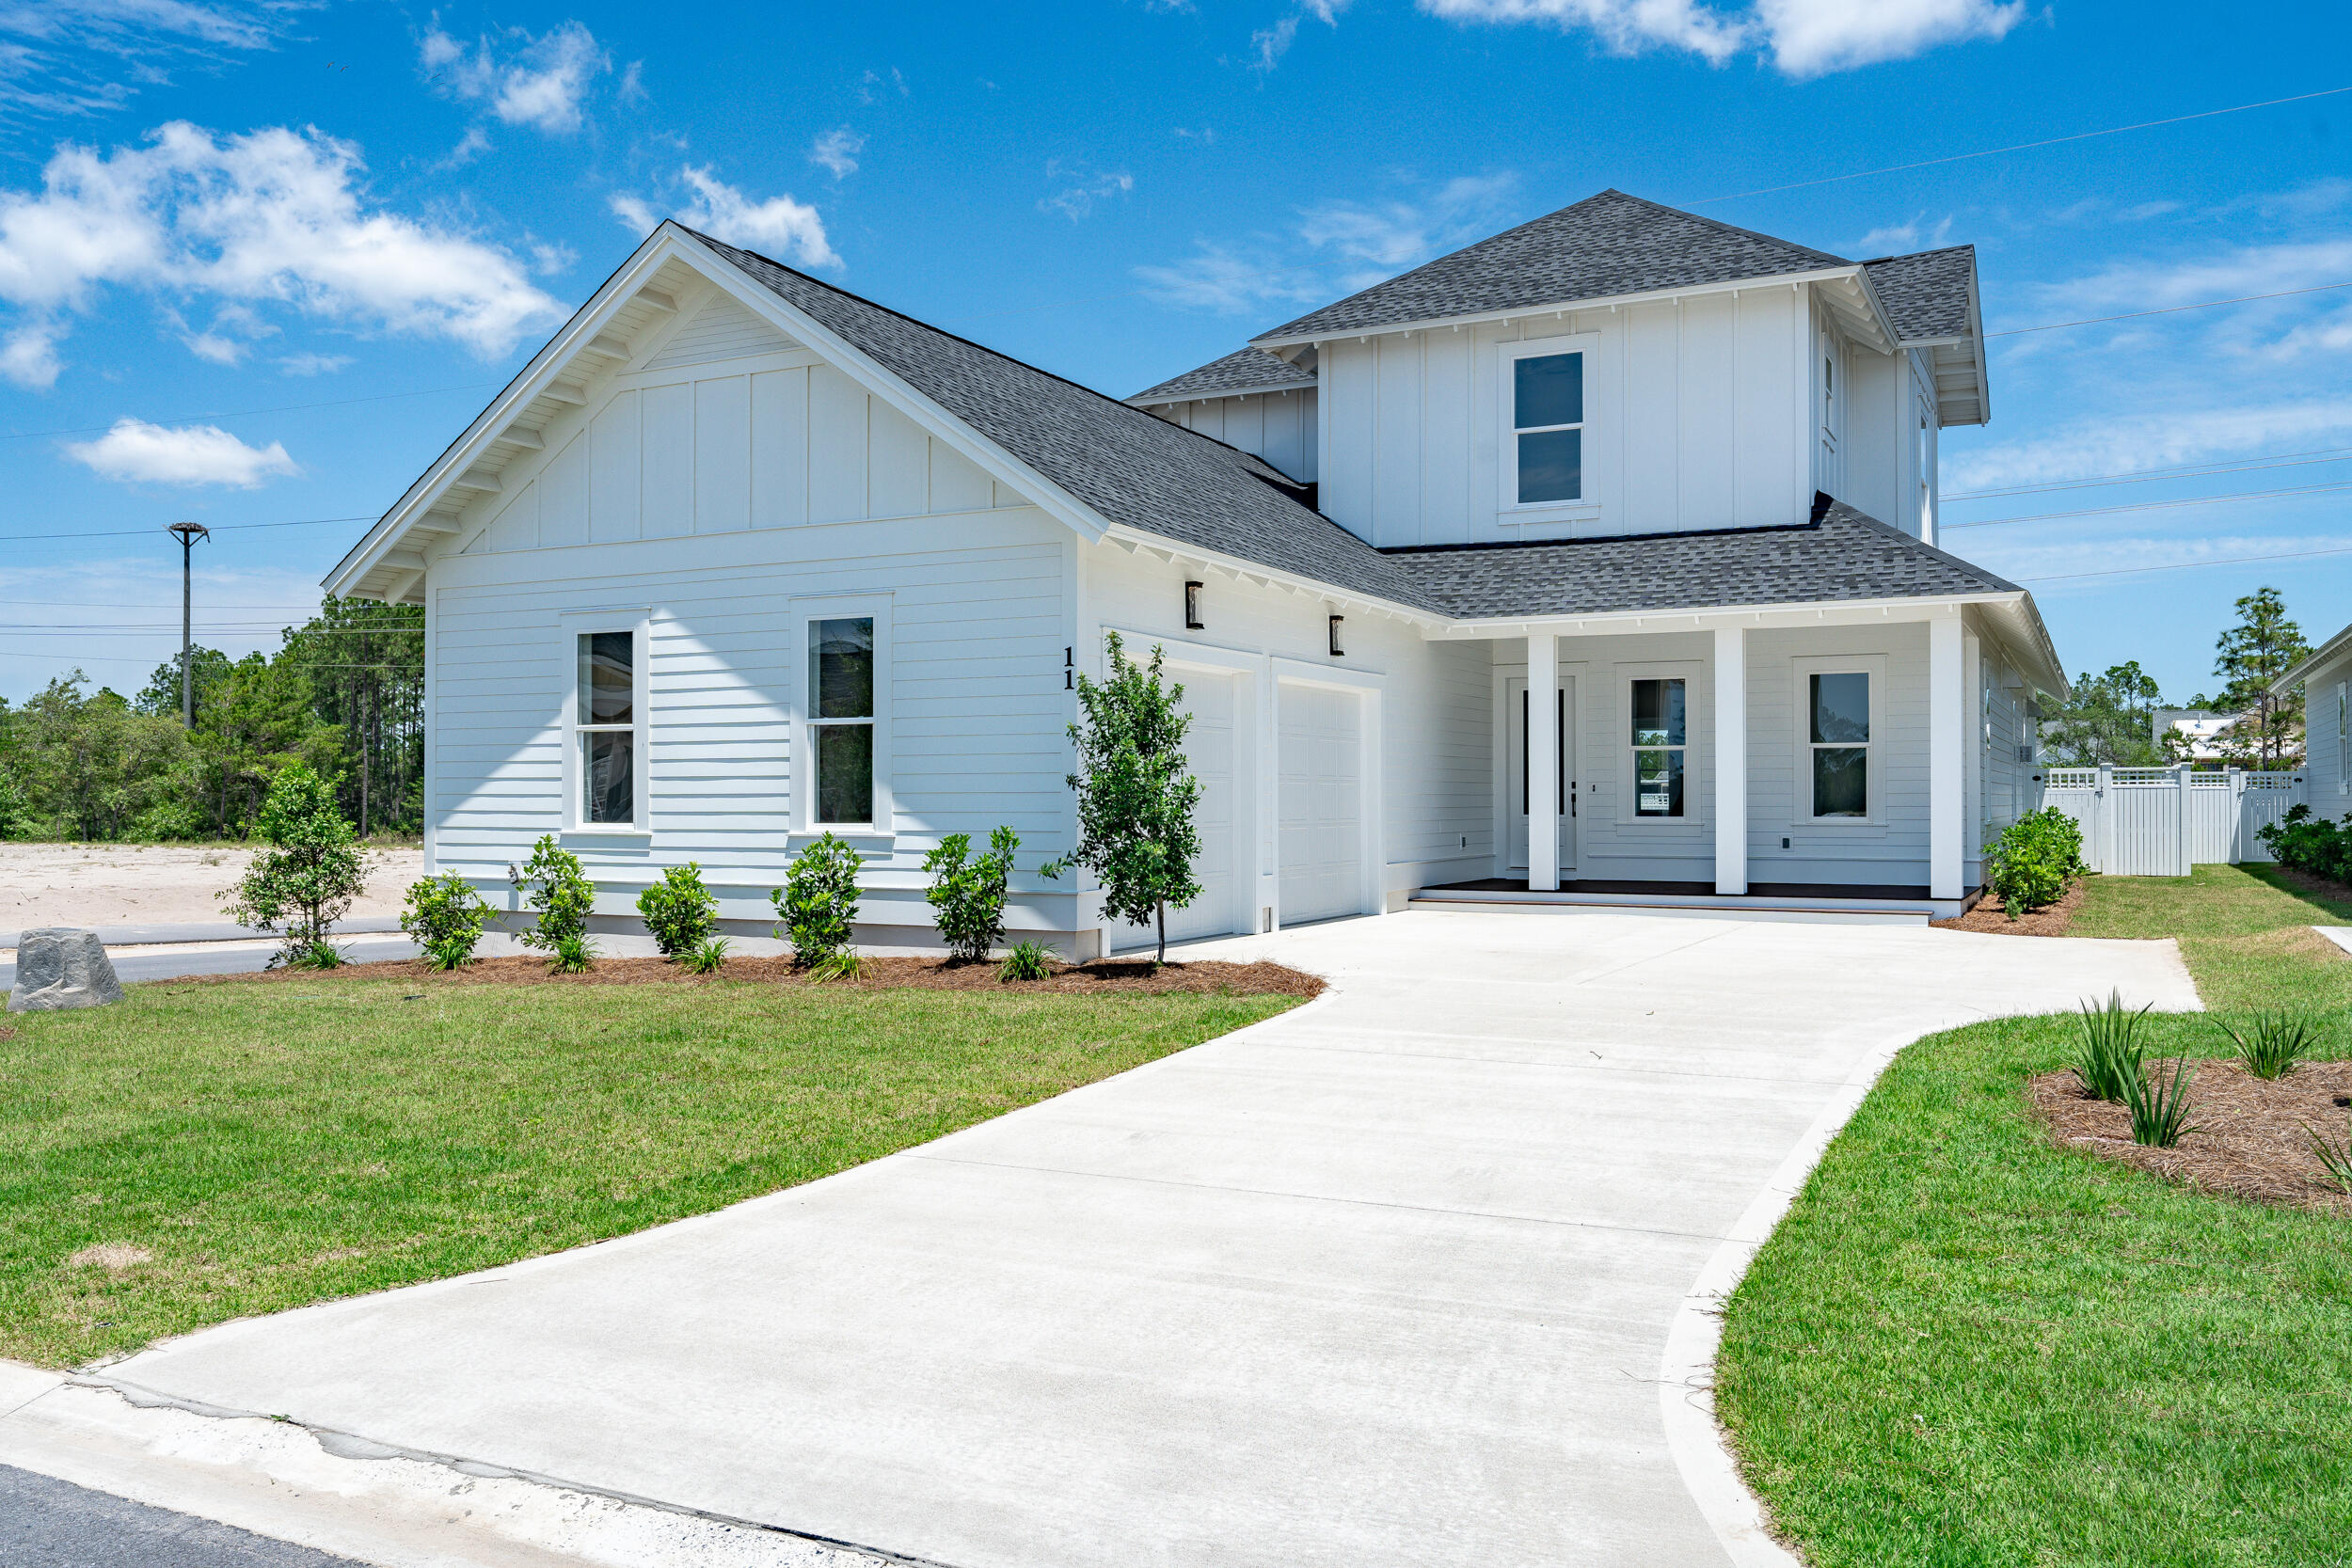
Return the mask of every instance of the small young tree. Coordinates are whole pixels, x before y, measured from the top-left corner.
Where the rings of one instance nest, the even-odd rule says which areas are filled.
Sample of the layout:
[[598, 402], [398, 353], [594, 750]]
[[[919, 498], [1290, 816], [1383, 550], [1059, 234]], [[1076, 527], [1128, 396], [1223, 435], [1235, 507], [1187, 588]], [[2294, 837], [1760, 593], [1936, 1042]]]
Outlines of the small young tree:
[[245, 877], [228, 892], [228, 911], [243, 925], [282, 934], [281, 947], [270, 962], [296, 967], [333, 967], [342, 959], [329, 940], [333, 926], [364, 890], [367, 859], [356, 847], [353, 828], [336, 804], [334, 784], [297, 761], [283, 768], [273, 783], [259, 816], [258, 828], [268, 847], [256, 853]]
[[2263, 768], [2295, 767], [2302, 759], [2303, 695], [2299, 686], [2284, 694], [2273, 694], [2270, 684], [2312, 651], [2295, 622], [2287, 618], [2281, 594], [2265, 586], [2233, 603], [2239, 620], [2217, 638], [2215, 672], [2226, 684], [2213, 702], [2218, 711], [2243, 713], [2246, 717], [2220, 736], [2225, 754]]
[[1098, 684], [1081, 673], [1076, 679], [1082, 722], [1069, 727], [1080, 769], [1066, 778], [1078, 798], [1079, 843], [1068, 856], [1041, 869], [1051, 878], [1073, 864], [1091, 870], [1102, 884], [1104, 916], [1156, 927], [1156, 963], [1165, 963], [1167, 907], [1184, 908], [1202, 892], [1192, 867], [1201, 847], [1193, 816], [1202, 793], [1181, 747], [1192, 719], [1182, 707], [1183, 687], [1163, 684], [1163, 651], [1155, 645], [1145, 665], [1128, 660], [1117, 632], [1106, 636], [1110, 678]]
[[949, 833], [926, 857], [923, 868], [934, 878], [928, 894], [943, 941], [958, 958], [976, 962], [984, 960], [1005, 933], [1003, 915], [1013, 860], [1020, 844], [1019, 835], [1007, 825], [993, 830], [988, 851], [970, 858], [970, 834]]

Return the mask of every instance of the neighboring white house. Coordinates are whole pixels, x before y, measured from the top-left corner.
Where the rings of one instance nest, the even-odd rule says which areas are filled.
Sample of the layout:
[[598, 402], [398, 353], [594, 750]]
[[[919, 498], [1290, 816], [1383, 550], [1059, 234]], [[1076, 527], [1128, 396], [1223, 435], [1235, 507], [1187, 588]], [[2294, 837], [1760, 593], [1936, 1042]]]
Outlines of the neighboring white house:
[[[1171, 927], [1191, 937], [1394, 909], [1418, 890], [1467, 884], [1524, 897], [1846, 901], [1954, 911], [1978, 885], [1980, 845], [2026, 805], [2030, 695], [2066, 689], [2040, 616], [2024, 590], [1935, 547], [1937, 433], [1989, 411], [1972, 249], [1855, 262], [1608, 191], [1268, 331], [1237, 352], [1121, 404], [673, 223], [662, 225], [335, 568], [330, 591], [426, 606], [426, 859], [494, 891], [543, 832], [580, 852], [616, 918], [663, 866], [698, 861], [730, 920], [760, 923], [791, 853], [828, 828], [866, 855], [866, 941], [929, 940], [920, 859], [944, 832], [1014, 826], [1028, 867], [1071, 847], [1070, 744], [1076, 672], [1100, 672], [1107, 630], [1165, 654], [1197, 720], [1188, 749], [1204, 789], [1202, 895]], [[1011, 923], [1086, 954], [1141, 935], [1104, 928], [1092, 895], [1023, 874]]]
[[2270, 689], [2275, 695], [2287, 696], [2299, 685], [2303, 688], [2307, 798], [2314, 816], [2333, 819], [2352, 814], [2352, 626], [2347, 626], [2275, 680]]
[[2221, 764], [2230, 759], [2222, 745], [2222, 735], [2248, 716], [2242, 713], [2217, 713], [2202, 709], [2159, 708], [2151, 710], [2151, 740], [2162, 749], [2169, 736], [2177, 735], [2182, 738], [2173, 744], [2181, 748], [2181, 760], [2202, 764]]

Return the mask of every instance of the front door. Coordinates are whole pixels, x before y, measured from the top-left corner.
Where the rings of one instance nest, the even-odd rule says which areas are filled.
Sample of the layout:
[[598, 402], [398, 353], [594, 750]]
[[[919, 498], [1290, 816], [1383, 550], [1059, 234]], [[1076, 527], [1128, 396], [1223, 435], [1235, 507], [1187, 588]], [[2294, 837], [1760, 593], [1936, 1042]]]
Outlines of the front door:
[[[1506, 684], [1506, 709], [1510, 722], [1506, 763], [1509, 795], [1510, 868], [1524, 875], [1529, 863], [1528, 800], [1530, 777], [1526, 752], [1528, 684], [1524, 677], [1510, 677]], [[1559, 784], [1553, 803], [1558, 816], [1559, 867], [1564, 876], [1575, 870], [1578, 855], [1576, 825], [1577, 787], [1574, 676], [1563, 675], [1558, 692]]]

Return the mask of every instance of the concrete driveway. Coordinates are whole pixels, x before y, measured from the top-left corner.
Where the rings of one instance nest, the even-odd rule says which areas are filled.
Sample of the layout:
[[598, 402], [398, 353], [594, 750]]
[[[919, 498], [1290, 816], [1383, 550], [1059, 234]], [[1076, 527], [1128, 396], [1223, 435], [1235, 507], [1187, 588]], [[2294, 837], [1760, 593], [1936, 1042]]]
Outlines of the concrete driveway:
[[1667, 1444], [1661, 1368], [1684, 1297], [1782, 1165], [1888, 1048], [1926, 1031], [1999, 1013], [2060, 1009], [2111, 988], [2168, 1009], [2198, 1005], [2171, 944], [2031, 940], [1885, 926], [1792, 924], [1580, 910], [1406, 913], [1209, 945], [1196, 953], [1275, 957], [1333, 977], [1333, 994], [1284, 1018], [841, 1176], [621, 1241], [465, 1278], [207, 1330], [109, 1369], [123, 1383], [213, 1407], [274, 1414], [413, 1453], [454, 1458], [962, 1568], [1131, 1568], [1136, 1565], [1698, 1564], [1727, 1560]]

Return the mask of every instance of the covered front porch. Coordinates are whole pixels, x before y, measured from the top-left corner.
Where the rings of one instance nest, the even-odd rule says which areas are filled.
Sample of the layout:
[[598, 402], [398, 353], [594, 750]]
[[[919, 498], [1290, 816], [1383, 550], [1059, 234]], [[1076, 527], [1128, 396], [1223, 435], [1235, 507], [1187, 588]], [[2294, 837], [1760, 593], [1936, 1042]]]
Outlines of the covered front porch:
[[1494, 853], [1491, 874], [1421, 887], [1416, 902], [1616, 905], [1927, 918], [1961, 914], [1980, 887], [1983, 847], [2025, 804], [2018, 783], [2031, 762], [2030, 690], [2050, 681], [2040, 649], [2021, 645], [2033, 624], [1983, 600], [1923, 599], [1533, 623], [1492, 635]]

